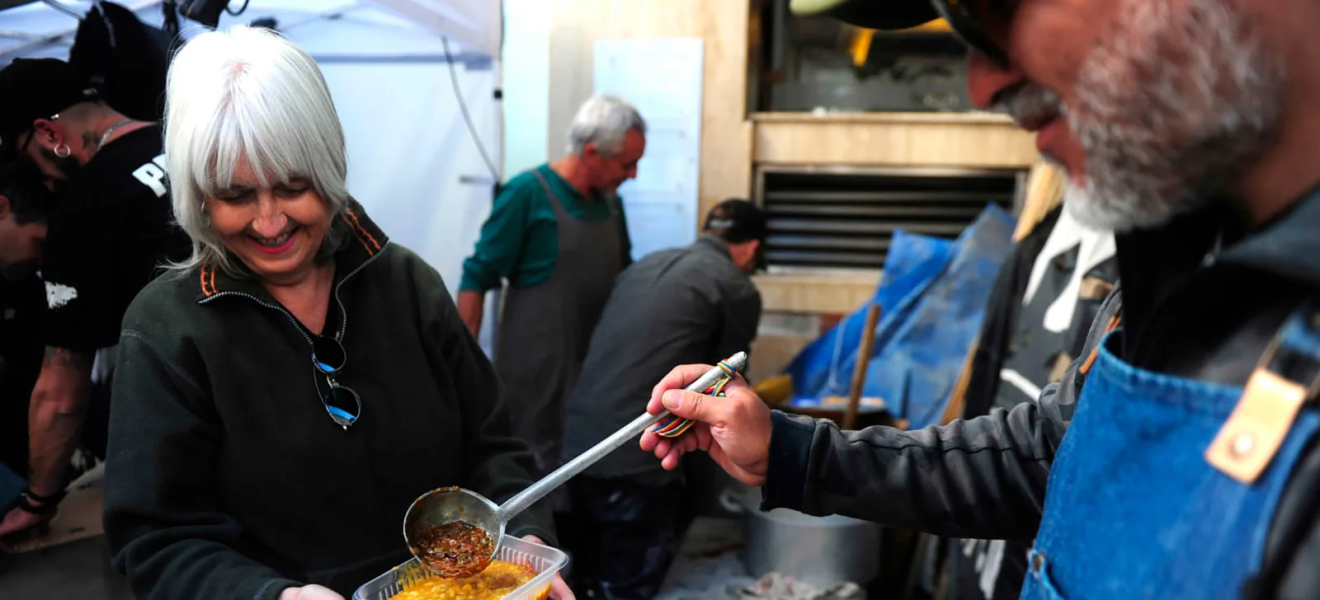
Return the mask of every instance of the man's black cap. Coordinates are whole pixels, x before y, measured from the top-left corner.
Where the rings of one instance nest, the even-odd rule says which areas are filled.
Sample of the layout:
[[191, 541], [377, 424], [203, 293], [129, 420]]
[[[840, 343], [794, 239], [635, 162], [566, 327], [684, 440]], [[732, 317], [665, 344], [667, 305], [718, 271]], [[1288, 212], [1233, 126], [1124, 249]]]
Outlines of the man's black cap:
[[16, 138], [30, 129], [37, 119], [47, 119], [76, 104], [95, 100], [99, 97], [96, 89], [73, 67], [59, 59], [25, 59], [19, 58], [0, 70], [0, 160], [12, 159], [17, 151]]
[[870, 29], [893, 30], [912, 28], [940, 17], [930, 0], [790, 0], [790, 10], [796, 15], [826, 15], [853, 25]]
[[765, 241], [768, 234], [767, 220], [764, 212], [752, 202], [741, 199], [728, 199], [714, 206], [707, 216], [704, 228], [707, 232], [718, 235], [727, 242], [740, 243], [756, 240], [762, 244], [758, 250], [756, 267], [763, 270], [766, 266], [765, 251]]
[[718, 233], [727, 240], [737, 243], [753, 240], [764, 241], [767, 234], [767, 221], [764, 212], [752, 202], [741, 199], [728, 199], [713, 207], [707, 217], [704, 229], [713, 233]]

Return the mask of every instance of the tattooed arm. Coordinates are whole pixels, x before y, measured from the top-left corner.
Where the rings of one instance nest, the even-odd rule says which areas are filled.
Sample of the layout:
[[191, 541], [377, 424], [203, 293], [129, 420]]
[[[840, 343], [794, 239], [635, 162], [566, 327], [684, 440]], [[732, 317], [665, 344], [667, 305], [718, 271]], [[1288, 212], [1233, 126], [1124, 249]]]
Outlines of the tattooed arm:
[[90, 391], [90, 377], [93, 355], [63, 348], [47, 347], [40, 375], [32, 393], [29, 412], [30, 469], [28, 491], [18, 506], [10, 510], [0, 521], [0, 537], [39, 526], [54, 516], [55, 506], [62, 491], [66, 470], [80, 434]]
[[32, 394], [29, 412], [30, 463], [29, 488], [37, 494], [44, 496], [56, 495], [62, 489], [65, 472], [79, 439], [90, 391], [90, 377], [94, 354], [61, 348], [47, 347], [40, 375]]

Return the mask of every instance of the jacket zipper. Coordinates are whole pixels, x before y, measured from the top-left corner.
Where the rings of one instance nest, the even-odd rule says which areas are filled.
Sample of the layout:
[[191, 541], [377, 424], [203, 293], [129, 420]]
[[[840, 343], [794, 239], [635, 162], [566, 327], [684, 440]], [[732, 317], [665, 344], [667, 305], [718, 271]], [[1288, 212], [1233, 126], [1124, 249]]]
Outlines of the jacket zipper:
[[260, 305], [280, 312], [290, 319], [293, 323], [298, 331], [310, 345], [312, 341], [309, 335], [305, 332], [303, 327], [289, 311], [281, 306], [274, 304], [268, 303], [253, 295], [242, 292], [226, 291], [219, 292], [201, 301], [200, 304], [206, 304], [219, 297], [230, 296], [240, 297], [249, 299]]
[[[224, 296], [233, 296], [246, 298], [262, 306], [281, 312], [294, 324], [296, 329], [310, 345], [314, 342], [305, 329], [292, 313], [280, 305], [267, 302], [254, 295], [243, 292], [223, 291], [215, 294], [201, 301], [200, 304], [206, 304], [217, 298]], [[341, 315], [341, 324], [336, 338], [341, 344], [346, 331], [347, 319], [347, 313], [339, 294], [340, 287], [352, 277], [377, 259], [388, 247], [389, 242], [387, 240], [381, 249], [347, 274], [335, 285], [332, 294], [340, 309]]]
[[341, 319], [341, 324], [336, 339], [342, 343], [344, 335], [346, 335], [347, 316], [347, 312], [339, 295], [340, 287], [352, 277], [364, 268], [373, 262], [385, 251], [389, 244], [388, 239], [379, 251], [368, 257], [368, 259], [347, 274], [335, 285], [333, 293], [334, 298], [340, 309]]

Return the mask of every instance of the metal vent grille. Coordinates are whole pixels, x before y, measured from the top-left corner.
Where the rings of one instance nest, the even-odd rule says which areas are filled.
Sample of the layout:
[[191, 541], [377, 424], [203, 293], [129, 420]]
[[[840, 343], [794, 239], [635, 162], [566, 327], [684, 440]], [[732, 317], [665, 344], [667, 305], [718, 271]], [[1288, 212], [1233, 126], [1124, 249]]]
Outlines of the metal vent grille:
[[772, 269], [786, 267], [876, 269], [883, 267], [895, 231], [901, 229], [908, 232], [954, 239], [992, 202], [1015, 214], [1027, 175], [1025, 170], [793, 168], [763, 167], [757, 171], [757, 197], [768, 218], [769, 234], [766, 244], [767, 260]]

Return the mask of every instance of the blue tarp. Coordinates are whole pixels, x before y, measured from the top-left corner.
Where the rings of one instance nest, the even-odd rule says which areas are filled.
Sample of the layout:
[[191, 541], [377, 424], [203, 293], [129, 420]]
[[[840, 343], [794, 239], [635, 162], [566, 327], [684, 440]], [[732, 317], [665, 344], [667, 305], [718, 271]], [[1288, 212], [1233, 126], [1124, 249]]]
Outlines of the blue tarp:
[[[882, 305], [882, 316], [876, 331], [875, 345], [868, 364], [863, 396], [883, 398], [894, 415], [908, 419], [913, 429], [938, 422], [984, 316], [985, 305], [1000, 267], [1012, 251], [1014, 219], [996, 205], [989, 205], [956, 242], [899, 231], [894, 235], [882, 280], [872, 301]], [[826, 396], [846, 396], [868, 307], [864, 306], [802, 351], [786, 369], [793, 379], [797, 403], [811, 404]]]

